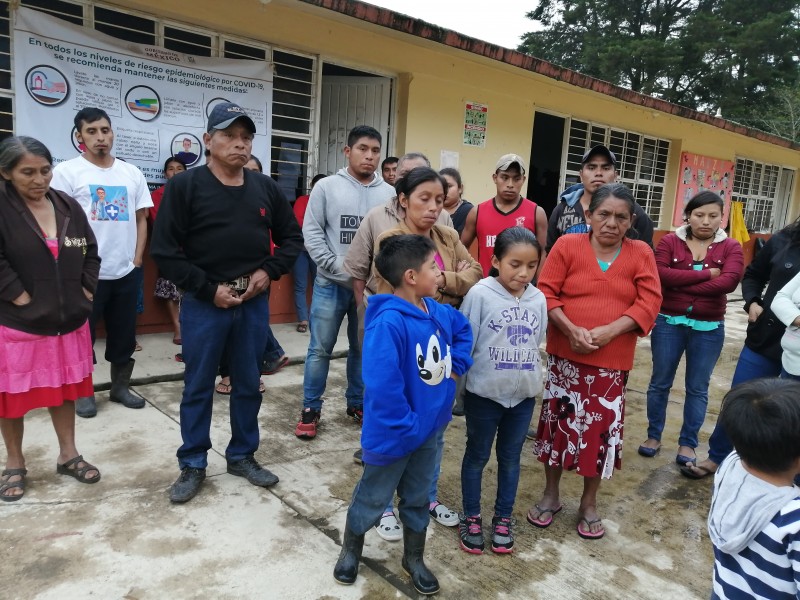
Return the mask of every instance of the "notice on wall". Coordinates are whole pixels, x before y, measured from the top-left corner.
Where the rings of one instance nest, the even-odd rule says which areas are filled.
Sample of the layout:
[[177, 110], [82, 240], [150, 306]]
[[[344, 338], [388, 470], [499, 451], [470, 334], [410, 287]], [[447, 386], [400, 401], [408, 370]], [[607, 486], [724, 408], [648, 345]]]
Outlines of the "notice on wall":
[[488, 106], [481, 104], [470, 102], [465, 103], [465, 113], [463, 139], [463, 144], [469, 146], [485, 148], [488, 116]]
[[726, 228], [730, 212], [730, 207], [734, 169], [733, 161], [699, 155], [687, 152], [682, 152], [681, 157], [673, 222], [674, 227], [684, 224], [684, 207], [695, 195], [702, 191], [710, 191], [720, 196], [724, 202], [722, 228]]
[[269, 163], [272, 90], [272, 69], [266, 61], [221, 59], [191, 56], [152, 46], [124, 42], [90, 29], [79, 27], [31, 9], [20, 8], [15, 11], [14, 38], [14, 57], [16, 100], [16, 133], [37, 138], [49, 148], [56, 163], [75, 157], [83, 149], [75, 136], [73, 118], [82, 107], [92, 106], [101, 108], [109, 114], [115, 135], [113, 154], [140, 167], [149, 182], [163, 182], [163, 162], [171, 156], [179, 156], [190, 168], [204, 163], [203, 135], [210, 112], [219, 103], [227, 101], [241, 105], [255, 123], [257, 132], [253, 144], [253, 154]]

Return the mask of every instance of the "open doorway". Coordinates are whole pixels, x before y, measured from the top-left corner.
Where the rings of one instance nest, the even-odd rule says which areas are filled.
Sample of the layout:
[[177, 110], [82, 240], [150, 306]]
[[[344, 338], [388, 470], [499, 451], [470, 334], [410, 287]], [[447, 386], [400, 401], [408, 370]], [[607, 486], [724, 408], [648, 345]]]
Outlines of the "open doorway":
[[566, 119], [561, 117], [541, 112], [535, 112], [531, 148], [530, 168], [528, 178], [527, 197], [543, 207], [549, 217], [557, 204], [559, 193], [561, 189], [560, 178]]
[[320, 117], [318, 172], [331, 175], [346, 165], [342, 150], [346, 144], [348, 132], [356, 125], [369, 125], [378, 130], [383, 137], [384, 157], [390, 149], [390, 122], [392, 79], [324, 62], [323, 66]]

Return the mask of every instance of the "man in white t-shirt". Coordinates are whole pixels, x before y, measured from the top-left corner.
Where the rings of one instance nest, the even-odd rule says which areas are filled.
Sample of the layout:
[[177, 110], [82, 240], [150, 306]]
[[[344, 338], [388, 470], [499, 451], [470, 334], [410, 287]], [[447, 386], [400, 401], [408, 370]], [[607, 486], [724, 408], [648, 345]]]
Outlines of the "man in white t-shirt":
[[[107, 335], [105, 357], [111, 366], [111, 383], [110, 400], [131, 408], [143, 408], [145, 400], [129, 390], [134, 360], [137, 297], [147, 232], [146, 218], [149, 208], [153, 206], [145, 178], [138, 168], [111, 155], [114, 135], [108, 113], [98, 108], [86, 107], [75, 115], [76, 140], [86, 148], [84, 154], [59, 164], [54, 168], [51, 187], [69, 194], [83, 206], [97, 240], [101, 259], [100, 278], [95, 296], [90, 323], [94, 342], [96, 322], [104, 318]], [[94, 396], [77, 399], [75, 413], [82, 417], [94, 417], [97, 411]]]

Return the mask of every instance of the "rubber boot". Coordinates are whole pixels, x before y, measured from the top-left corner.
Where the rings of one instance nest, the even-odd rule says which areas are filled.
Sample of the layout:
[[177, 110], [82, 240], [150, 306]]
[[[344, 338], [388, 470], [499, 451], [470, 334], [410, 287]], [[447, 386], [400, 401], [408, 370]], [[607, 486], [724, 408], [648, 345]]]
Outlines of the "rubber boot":
[[361, 557], [364, 541], [364, 534], [359, 536], [352, 532], [348, 526], [346, 526], [343, 537], [342, 549], [334, 569], [333, 577], [339, 584], [350, 585], [357, 580], [359, 562]]
[[97, 409], [94, 395], [86, 397], [79, 397], [75, 402], [75, 412], [77, 416], [84, 418], [91, 418], [97, 415]]
[[414, 588], [420, 593], [424, 595], [431, 595], [437, 593], [440, 588], [437, 578], [433, 574], [424, 564], [423, 557], [426, 540], [426, 530], [419, 532], [415, 532], [406, 527], [403, 528], [404, 540], [404, 553], [402, 561], [402, 566], [405, 572], [411, 577]]
[[130, 381], [135, 362], [132, 358], [128, 363], [123, 365], [111, 364], [111, 380], [110, 401], [123, 404], [125, 407], [139, 409], [145, 406], [145, 399], [130, 392]]

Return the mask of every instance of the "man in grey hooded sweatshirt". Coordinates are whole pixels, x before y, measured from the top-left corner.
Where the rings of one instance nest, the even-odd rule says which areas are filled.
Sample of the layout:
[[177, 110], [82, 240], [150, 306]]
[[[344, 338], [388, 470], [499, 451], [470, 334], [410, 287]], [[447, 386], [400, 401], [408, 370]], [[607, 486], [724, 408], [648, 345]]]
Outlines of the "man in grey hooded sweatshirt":
[[708, 520], [708, 531], [714, 547], [714, 575], [712, 600], [743, 598], [771, 600], [800, 598], [800, 489], [793, 484], [793, 480], [800, 470], [800, 383], [787, 379], [758, 379], [739, 385], [729, 392], [724, 400], [720, 419], [736, 450], [724, 460], [716, 474], [712, 502]]
[[319, 181], [312, 191], [304, 220], [303, 231], [306, 249], [317, 267], [310, 312], [310, 342], [305, 364], [303, 409], [294, 434], [300, 438], [310, 439], [316, 436], [332, 351], [345, 315], [349, 318], [347, 331], [349, 344], [346, 370], [348, 383], [346, 391], [347, 415], [360, 424], [363, 413], [363, 396], [364, 388], [361, 372], [361, 352], [358, 337], [358, 317], [351, 276], [343, 270], [344, 259], [361, 221], [370, 209], [384, 203], [394, 195], [394, 190], [376, 171], [380, 161], [382, 137], [378, 131], [368, 126], [357, 126], [350, 131], [344, 152], [347, 159], [347, 167], [340, 169], [335, 175]]

